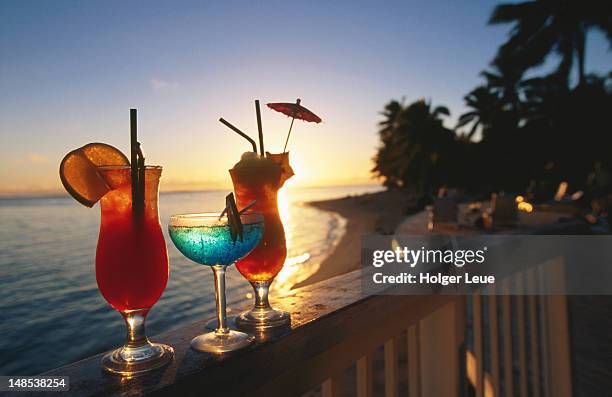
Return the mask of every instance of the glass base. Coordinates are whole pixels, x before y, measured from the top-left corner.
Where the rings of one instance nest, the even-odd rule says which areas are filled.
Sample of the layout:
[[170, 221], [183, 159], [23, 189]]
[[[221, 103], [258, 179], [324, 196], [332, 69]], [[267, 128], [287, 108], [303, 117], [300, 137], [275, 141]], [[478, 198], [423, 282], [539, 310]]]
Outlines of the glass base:
[[270, 307], [265, 308], [254, 308], [248, 311], [241, 313], [236, 319], [236, 323], [239, 328], [246, 330], [253, 330], [260, 331], [278, 328], [289, 327], [291, 322], [290, 313], [280, 310], [274, 309]]
[[131, 377], [141, 375], [167, 365], [174, 358], [174, 349], [167, 345], [150, 342], [142, 346], [133, 348], [124, 346], [108, 353], [103, 356], [102, 361], [102, 366], [103, 370], [111, 374]]
[[[205, 323], [204, 327], [206, 330], [213, 331], [217, 329], [218, 327], [218, 320], [215, 318], [211, 319]], [[230, 316], [228, 317], [227, 318], [227, 327], [230, 329], [237, 329], [236, 320], [237, 316]]]
[[249, 345], [254, 342], [255, 338], [247, 334], [233, 330], [227, 330], [227, 333], [219, 333], [215, 331], [200, 335], [191, 340], [191, 346], [193, 350], [217, 354], [238, 350], [248, 346]]

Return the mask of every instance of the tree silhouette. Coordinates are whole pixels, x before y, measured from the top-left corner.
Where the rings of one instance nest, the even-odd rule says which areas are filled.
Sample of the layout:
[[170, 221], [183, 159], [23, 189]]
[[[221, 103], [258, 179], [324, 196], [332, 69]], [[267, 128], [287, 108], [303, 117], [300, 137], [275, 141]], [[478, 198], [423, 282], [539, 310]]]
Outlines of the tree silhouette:
[[482, 138], [483, 140], [488, 136], [500, 107], [500, 101], [497, 95], [487, 86], [478, 86], [464, 97], [466, 105], [471, 110], [466, 113], [462, 114], [459, 118], [456, 129], [472, 124], [472, 126], [467, 134], [467, 139], [472, 139], [480, 126]]
[[519, 112], [521, 105], [519, 92], [524, 71], [511, 63], [502, 63], [498, 64], [494, 62], [492, 65], [494, 70], [485, 70], [480, 73], [486, 80], [487, 86], [493, 93], [497, 95], [504, 110]]
[[[594, 168], [612, 175], [612, 162], [608, 160], [612, 139], [612, 120], [609, 116], [612, 105], [612, 71], [606, 78], [585, 74], [585, 36], [593, 28], [604, 31], [612, 44], [612, 15], [604, 1], [586, 0], [542, 0], [498, 5], [492, 15], [489, 23], [514, 23], [509, 38], [500, 48], [490, 68], [480, 73], [486, 81], [463, 97], [468, 111], [460, 116], [453, 132], [443, 126], [442, 118], [449, 115], [447, 108], [432, 106], [431, 102], [420, 100], [406, 106], [403, 102], [391, 101], [385, 106], [379, 132], [381, 144], [374, 159], [375, 165], [372, 171], [390, 187], [407, 187], [417, 194], [428, 195], [440, 184], [452, 184], [482, 193], [501, 190], [523, 192], [529, 182], [534, 180], [537, 186], [549, 186], [553, 191], [560, 181], [567, 181], [574, 189], [587, 188], [586, 178]], [[542, 63], [551, 52], [560, 55], [561, 61], [556, 71], [547, 75], [523, 79], [526, 70]], [[579, 77], [579, 85], [570, 88], [569, 77], [576, 64]], [[477, 143], [473, 139], [478, 131], [483, 138]], [[551, 199], [547, 193], [539, 197]]]
[[525, 99], [523, 106], [523, 117], [528, 124], [541, 123], [549, 127], [554, 127], [553, 123], [556, 115], [560, 112], [560, 106], [570, 94], [570, 91], [565, 84], [565, 81], [556, 74], [553, 74], [542, 77], [537, 77], [525, 80], [521, 84], [521, 90], [523, 91]]
[[410, 187], [422, 193], [430, 192], [445, 176], [439, 174], [454, 141], [453, 133], [442, 125], [442, 117], [450, 114], [447, 108], [443, 106], [432, 106], [431, 101], [419, 100], [407, 106], [397, 101], [388, 102], [381, 114], [385, 117], [379, 124], [380, 128], [379, 135], [382, 143], [374, 158], [375, 165], [372, 171], [377, 176], [383, 178], [384, 185], [391, 187]]
[[569, 82], [569, 75], [576, 59], [578, 68], [579, 84], [583, 83], [586, 75], [585, 70], [585, 45], [587, 32], [593, 28], [600, 29], [612, 40], [612, 19], [609, 11], [610, 5], [606, 1], [598, 0], [541, 0], [510, 4], [501, 4], [495, 8], [489, 22], [491, 24], [514, 23], [508, 41], [501, 46], [496, 57], [496, 62], [500, 64], [512, 64], [518, 68], [525, 69], [542, 64], [550, 53], [555, 52], [561, 57], [557, 72]]

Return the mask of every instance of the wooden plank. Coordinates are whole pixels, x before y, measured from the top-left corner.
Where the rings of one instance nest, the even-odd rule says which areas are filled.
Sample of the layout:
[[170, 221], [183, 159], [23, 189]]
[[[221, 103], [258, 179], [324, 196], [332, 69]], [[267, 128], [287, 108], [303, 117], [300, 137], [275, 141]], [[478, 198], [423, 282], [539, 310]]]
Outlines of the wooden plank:
[[454, 345], [459, 347], [458, 348], [459, 363], [457, 365], [458, 370], [456, 382], [459, 387], [458, 392], [458, 396], [465, 396], [468, 392], [468, 386], [466, 376], [466, 355], [467, 351], [466, 346], [467, 324], [467, 296], [463, 296], [459, 299], [455, 301], [455, 320]]
[[421, 383], [421, 395], [425, 397], [434, 396], [458, 396], [460, 392], [460, 367], [459, 362], [465, 358], [460, 355], [462, 345], [457, 343], [458, 332], [455, 328], [460, 322], [458, 317], [464, 315], [462, 303], [462, 299], [458, 299], [443, 306], [419, 322]]
[[484, 363], [483, 340], [483, 323], [482, 316], [483, 312], [482, 307], [482, 297], [478, 292], [472, 296], [473, 334], [474, 332], [474, 354], [476, 362], [476, 397], [484, 397]]
[[551, 380], [551, 396], [566, 397], [572, 396], [571, 378], [571, 366], [570, 357], [569, 334], [566, 296], [560, 295], [547, 297], [548, 332], [548, 339], [550, 344], [549, 355], [549, 364]]
[[385, 382], [385, 397], [397, 397], [398, 393], [399, 378], [398, 369], [398, 339], [394, 337], [385, 342], [384, 346]]
[[455, 317], [454, 322], [454, 344], [457, 348], [458, 359], [457, 366], [456, 377], [452, 380], [458, 387], [457, 394], [460, 396], [465, 396], [468, 392], [468, 386], [465, 374], [466, 374], [466, 344], [467, 322], [467, 296], [463, 296], [454, 302], [454, 313]]
[[500, 365], [499, 342], [499, 333], [498, 310], [497, 306], [498, 302], [497, 296], [495, 294], [495, 287], [491, 288], [491, 293], [488, 297], [488, 307], [490, 334], [491, 381], [493, 392], [493, 396], [498, 397], [500, 396]]
[[420, 362], [420, 348], [419, 327], [417, 323], [416, 325], [410, 326], [407, 331], [407, 341], [408, 373], [408, 392], [409, 397], [421, 397], [421, 387], [420, 383], [421, 379]]
[[547, 317], [546, 298], [545, 294], [538, 297], [541, 314], [540, 324], [541, 328], [540, 337], [540, 344], [542, 351], [542, 369], [543, 381], [542, 388], [544, 397], [551, 397], [550, 390], [551, 390], [550, 377], [548, 367], [549, 369], [549, 345], [548, 332]]
[[[546, 322], [547, 340], [549, 344], [547, 362], [550, 392], [550, 396], [561, 397], [570, 397], [572, 394], [572, 377], [570, 355], [570, 341], [567, 302], [567, 297], [563, 295], [549, 295], [544, 298], [546, 309]], [[542, 281], [546, 284], [554, 285], [555, 290], [559, 290], [564, 286], [565, 282], [564, 264], [562, 258], [555, 258], [544, 265], [550, 268], [545, 272], [550, 276]], [[550, 275], [556, 276], [553, 280]]]
[[356, 391], [357, 397], [371, 397], [373, 393], [373, 388], [372, 353], [368, 353], [357, 361], [356, 366]]
[[502, 297], [502, 308], [503, 330], [503, 340], [504, 344], [503, 348], [504, 362], [504, 396], [514, 396], [514, 364], [512, 342], [512, 325], [511, 300], [511, 296], [509, 295], [511, 279], [507, 278], [502, 281], [503, 289], [505, 293]]
[[521, 274], [519, 274], [516, 281], [517, 294], [515, 298], [517, 306], [517, 320], [518, 342], [519, 372], [519, 389], [521, 397], [527, 397], [528, 395], [527, 357], [526, 346], [525, 318], [524, 307], [525, 299], [524, 295], [519, 295], [523, 293], [523, 279]]
[[541, 382], [540, 381], [540, 347], [538, 339], [538, 331], [539, 327], [538, 322], [537, 297], [534, 295], [536, 287], [536, 268], [532, 268], [527, 271], [527, 292], [530, 294], [527, 296], [530, 336], [530, 348], [531, 378], [531, 396], [536, 397], [540, 397]]
[[[539, 296], [540, 312], [541, 310], [540, 325], [541, 329], [540, 336], [540, 345], [542, 349], [542, 366], [541, 364], [543, 379], [542, 389], [544, 397], [551, 397], [552, 381], [549, 369], [550, 365], [549, 361], [550, 357], [550, 341], [548, 336], [549, 332], [548, 325], [547, 295], [544, 295]], [[546, 291], [546, 275], [548, 263], [542, 263], [537, 268], [538, 277], [537, 281], [539, 286], [542, 291]]]
[[339, 397], [337, 382], [334, 378], [329, 378], [323, 382], [321, 386], [322, 397]]

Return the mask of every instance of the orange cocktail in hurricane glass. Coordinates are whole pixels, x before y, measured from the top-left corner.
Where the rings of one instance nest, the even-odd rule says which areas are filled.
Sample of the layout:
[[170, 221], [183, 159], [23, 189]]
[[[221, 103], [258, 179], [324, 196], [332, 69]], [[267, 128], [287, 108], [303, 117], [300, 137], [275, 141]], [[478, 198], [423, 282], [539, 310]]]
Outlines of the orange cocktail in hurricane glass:
[[241, 328], [261, 330], [290, 325], [290, 313], [274, 309], [269, 305], [268, 294], [270, 285], [282, 268], [286, 258], [287, 251], [284, 228], [279, 213], [277, 199], [277, 193], [287, 179], [294, 174], [288, 164], [288, 153], [261, 157], [252, 152], [247, 152], [237, 164], [229, 171], [232, 179], [238, 207], [243, 207], [256, 200], [253, 210], [264, 215], [265, 230], [260, 243], [249, 255], [237, 262], [237, 269], [251, 284], [255, 293], [255, 303], [252, 309], [241, 314], [237, 317], [236, 322]]
[[244, 153], [238, 163], [229, 171], [232, 179], [237, 203], [239, 207], [245, 207], [256, 201], [253, 210], [264, 215], [265, 230], [260, 243], [249, 255], [237, 262], [236, 267], [240, 272], [252, 285], [255, 292], [255, 303], [252, 309], [239, 315], [236, 319], [236, 324], [244, 329], [261, 331], [290, 325], [290, 314], [284, 311], [274, 309], [269, 305], [268, 295], [270, 285], [283, 266], [286, 258], [287, 252], [284, 228], [279, 213], [277, 199], [278, 191], [287, 179], [293, 176], [286, 149], [294, 120], [298, 119], [318, 123], [323, 120], [301, 105], [301, 100], [297, 99], [295, 103], [268, 103], [267, 106], [292, 118], [282, 154], [272, 154], [264, 150], [263, 130], [260, 109], [259, 100], [255, 100], [259, 142], [259, 155], [256, 142], [245, 133], [222, 118], [218, 120], [252, 144], [253, 151]]

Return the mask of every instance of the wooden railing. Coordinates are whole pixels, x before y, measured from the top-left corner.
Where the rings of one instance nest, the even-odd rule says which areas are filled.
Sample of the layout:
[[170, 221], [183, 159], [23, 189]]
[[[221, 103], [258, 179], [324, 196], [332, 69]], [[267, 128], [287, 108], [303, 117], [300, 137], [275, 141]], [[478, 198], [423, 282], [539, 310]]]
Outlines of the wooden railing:
[[[147, 395], [174, 396], [300, 396], [304, 394], [331, 397], [343, 395], [364, 397], [373, 395], [374, 388], [388, 396], [466, 396], [568, 396], [572, 394], [567, 310], [565, 296], [501, 296], [476, 294], [470, 297], [437, 294], [413, 296], [361, 296], [361, 269], [317, 284], [298, 289], [276, 301], [275, 305], [292, 313], [292, 328], [279, 335], [261, 337], [255, 345], [239, 352], [218, 356], [192, 351], [189, 346], [190, 339], [203, 331], [204, 320], [183, 328], [162, 334], [151, 339], [173, 345], [177, 357], [167, 368], [146, 376], [132, 379], [123, 379], [103, 374], [100, 368], [101, 354], [51, 371], [47, 375], [70, 375], [70, 395], [127, 396]], [[542, 281], [535, 266], [526, 276], [520, 276], [527, 286]]]
[[[400, 389], [400, 378], [407, 379], [407, 385], [402, 385], [408, 396], [466, 396], [469, 379], [478, 396], [540, 395], [533, 390], [543, 390], [542, 396], [562, 396], [570, 394], [566, 312], [564, 297], [500, 297], [475, 295], [471, 300], [473, 322], [474, 348], [466, 351], [466, 306], [469, 302], [465, 297], [436, 295], [420, 296], [360, 296], [360, 270], [315, 285], [303, 288], [284, 298], [276, 304], [292, 312], [294, 321], [291, 331], [259, 342], [255, 347], [224, 356], [215, 356], [192, 351], [189, 347], [190, 338], [202, 331], [203, 322], [163, 334], [153, 339], [171, 344], [176, 349], [176, 359], [168, 368], [146, 377], [131, 379], [121, 379], [103, 374], [100, 369], [100, 355], [52, 371], [47, 374], [71, 376], [71, 394], [128, 396], [143, 395], [202, 395], [297, 396], [321, 386], [321, 395], [330, 397], [339, 395], [338, 380], [354, 363], [355, 367], [355, 386], [343, 395], [371, 396], [373, 391], [373, 354], [380, 346], [384, 351], [384, 396], [397, 396]], [[491, 347], [489, 351], [491, 366], [485, 370], [485, 339]], [[406, 362], [401, 365], [408, 373], [399, 374], [400, 356]], [[531, 326], [527, 335], [526, 324], [536, 322], [542, 326]], [[486, 306], [489, 314], [489, 321], [482, 321]], [[517, 306], [517, 316], [512, 316], [511, 305]], [[518, 330], [518, 338], [511, 336], [513, 327]], [[529, 378], [526, 363], [532, 362]], [[527, 313], [521, 310], [527, 299]], [[488, 338], [482, 337], [488, 327]], [[525, 348], [528, 337], [530, 349]], [[401, 353], [400, 346], [407, 350]]]
[[535, 288], [534, 283], [546, 281], [538, 277], [538, 270], [545, 266], [561, 266], [562, 264], [551, 261], [518, 276], [514, 281], [520, 289], [526, 283], [525, 295], [505, 295], [501, 296], [476, 294], [469, 298], [472, 317], [472, 335], [466, 357], [467, 361], [467, 378], [475, 391], [475, 395], [488, 397], [497, 396], [572, 396], [570, 360], [570, 346], [567, 303], [566, 297], [561, 295], [547, 296], [528, 294]]
[[[192, 337], [202, 332], [204, 321], [157, 336], [151, 339], [173, 345], [176, 355], [174, 362], [163, 370], [147, 376], [130, 379], [122, 379], [103, 374], [100, 368], [100, 355], [50, 371], [46, 374], [70, 376], [70, 394], [77, 395], [131, 396], [138, 395], [201, 395], [298, 396], [322, 384], [325, 395], [333, 393], [334, 377], [352, 363], [359, 362], [359, 383], [366, 396], [372, 371], [367, 355], [379, 345], [392, 340], [403, 331], [441, 309], [461, 305], [462, 298], [451, 296], [361, 296], [360, 270], [316, 284], [299, 289], [274, 304], [292, 313], [292, 327], [290, 331], [259, 342], [254, 346], [235, 353], [219, 356], [196, 352], [190, 349], [189, 344]], [[432, 343], [420, 350], [424, 357], [434, 353], [443, 345]], [[389, 363], [394, 359], [394, 345], [390, 341], [387, 346]], [[397, 374], [387, 371], [391, 384], [397, 379]], [[456, 364], [448, 374], [458, 377]], [[453, 363], [459, 363], [459, 352], [455, 352]], [[434, 367], [433, 363], [423, 362], [424, 368]], [[451, 344], [456, 347], [461, 338], [457, 337]], [[436, 337], [428, 333], [421, 341]]]

